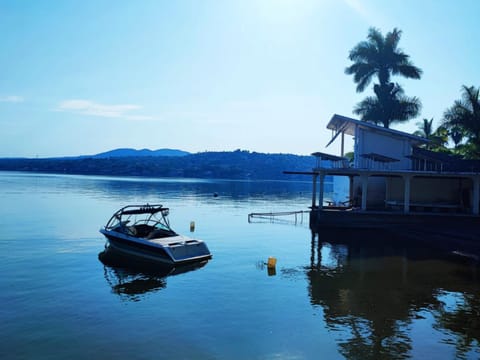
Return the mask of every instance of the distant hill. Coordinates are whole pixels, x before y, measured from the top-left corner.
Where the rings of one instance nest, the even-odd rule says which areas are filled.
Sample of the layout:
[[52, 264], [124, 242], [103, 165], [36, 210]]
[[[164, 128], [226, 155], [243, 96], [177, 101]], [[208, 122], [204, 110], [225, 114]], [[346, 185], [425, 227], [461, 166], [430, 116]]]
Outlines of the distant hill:
[[294, 175], [285, 175], [283, 171], [310, 171], [315, 165], [315, 158], [311, 156], [302, 156], [290, 154], [268, 154], [237, 150], [232, 152], [207, 152], [191, 154], [175, 150], [170, 150], [164, 153], [169, 155], [151, 155], [160, 154], [162, 150], [153, 151], [147, 150], [119, 149], [92, 156], [29, 159], [21, 158], [0, 159], [0, 171], [24, 171], [50, 173], [89, 175], [128, 176], [226, 179], [265, 180], [305, 180], [305, 177]]
[[135, 157], [158, 156], [185, 156], [191, 154], [185, 151], [174, 149], [169, 149], [165, 148], [156, 150], [144, 149], [138, 150], [130, 148], [120, 148], [90, 156], [84, 156], [82, 157], [99, 158], [126, 157]]

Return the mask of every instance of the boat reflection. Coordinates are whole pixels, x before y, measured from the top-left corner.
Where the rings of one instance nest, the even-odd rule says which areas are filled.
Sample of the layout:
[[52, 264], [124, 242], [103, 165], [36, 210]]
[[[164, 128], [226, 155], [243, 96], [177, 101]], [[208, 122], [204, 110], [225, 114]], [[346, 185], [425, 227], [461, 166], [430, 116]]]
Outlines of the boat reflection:
[[154, 264], [146, 262], [132, 262], [130, 258], [107, 249], [98, 254], [99, 260], [104, 264], [104, 277], [111, 288], [113, 293], [119, 296], [122, 300], [131, 301], [140, 301], [148, 294], [166, 288], [167, 284], [167, 277], [176, 275], [196, 270], [206, 265], [207, 261], [188, 265], [178, 266], [177, 267]]
[[[376, 359], [401, 359], [413, 357], [416, 349], [412, 341], [412, 332], [423, 332], [423, 336], [437, 343], [444, 342], [455, 348], [455, 358], [469, 358], [480, 353], [480, 308], [478, 272], [478, 264], [453, 259], [447, 254], [379, 237], [375, 234], [335, 233], [312, 234], [310, 267], [307, 271], [311, 304], [322, 308], [326, 324], [336, 336], [340, 353], [347, 358]], [[445, 354], [439, 352], [431, 357], [443, 358]]]

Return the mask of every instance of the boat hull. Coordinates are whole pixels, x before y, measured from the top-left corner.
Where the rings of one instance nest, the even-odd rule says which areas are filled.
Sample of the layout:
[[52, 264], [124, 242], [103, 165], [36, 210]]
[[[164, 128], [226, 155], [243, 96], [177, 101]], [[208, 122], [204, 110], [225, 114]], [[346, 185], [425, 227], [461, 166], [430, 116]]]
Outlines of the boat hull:
[[196, 253], [178, 258], [175, 257], [174, 249], [164, 247], [145, 241], [138, 240], [112, 234], [107, 231], [101, 231], [107, 239], [106, 247], [115, 251], [123, 254], [135, 259], [166, 265], [183, 265], [206, 261], [210, 260], [212, 256], [204, 244], [205, 243], [200, 243], [206, 250]]

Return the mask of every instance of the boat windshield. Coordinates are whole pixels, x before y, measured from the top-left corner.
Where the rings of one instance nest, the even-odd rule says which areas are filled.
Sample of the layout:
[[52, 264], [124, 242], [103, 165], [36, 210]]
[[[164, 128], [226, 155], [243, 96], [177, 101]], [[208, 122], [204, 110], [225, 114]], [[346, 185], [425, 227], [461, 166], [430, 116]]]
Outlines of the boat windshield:
[[129, 226], [140, 225], [147, 225], [157, 229], [169, 230], [171, 231], [170, 225], [167, 217], [170, 209], [162, 207], [162, 205], [129, 205], [117, 211], [109, 220], [105, 227], [107, 229], [111, 229], [125, 226], [128, 224]]

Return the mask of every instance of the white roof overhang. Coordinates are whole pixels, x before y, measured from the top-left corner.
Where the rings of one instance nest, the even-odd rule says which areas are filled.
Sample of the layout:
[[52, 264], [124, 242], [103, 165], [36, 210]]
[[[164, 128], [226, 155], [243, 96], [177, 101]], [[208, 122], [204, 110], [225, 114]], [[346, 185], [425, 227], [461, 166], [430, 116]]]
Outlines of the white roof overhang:
[[396, 138], [408, 139], [413, 145], [419, 145], [431, 142], [428, 139], [400, 131], [382, 127], [368, 122], [362, 121], [339, 115], [334, 114], [327, 125], [327, 129], [333, 130], [332, 138], [326, 146], [328, 146], [336, 139], [339, 134], [343, 133], [351, 136], [355, 136], [356, 129], [364, 129], [373, 132], [382, 133], [382, 134]]

